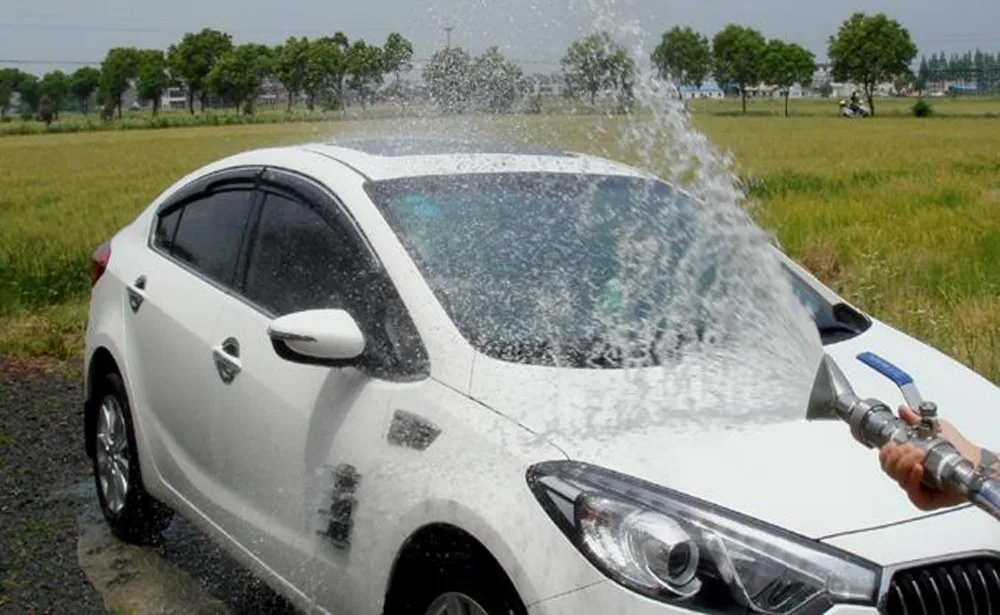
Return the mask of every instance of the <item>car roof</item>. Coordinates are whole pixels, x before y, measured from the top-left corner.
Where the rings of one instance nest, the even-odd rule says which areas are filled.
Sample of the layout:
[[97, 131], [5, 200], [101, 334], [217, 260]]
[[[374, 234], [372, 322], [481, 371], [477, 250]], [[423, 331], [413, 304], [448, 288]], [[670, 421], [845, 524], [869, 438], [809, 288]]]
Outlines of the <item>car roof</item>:
[[398, 135], [355, 138], [329, 142], [312, 143], [301, 146], [305, 150], [335, 160], [352, 168], [369, 180], [383, 180], [426, 175], [444, 175], [478, 173], [523, 172], [591, 174], [603, 174], [636, 177], [649, 177], [638, 169], [606, 159], [584, 154], [495, 140], [477, 140], [447, 137]]

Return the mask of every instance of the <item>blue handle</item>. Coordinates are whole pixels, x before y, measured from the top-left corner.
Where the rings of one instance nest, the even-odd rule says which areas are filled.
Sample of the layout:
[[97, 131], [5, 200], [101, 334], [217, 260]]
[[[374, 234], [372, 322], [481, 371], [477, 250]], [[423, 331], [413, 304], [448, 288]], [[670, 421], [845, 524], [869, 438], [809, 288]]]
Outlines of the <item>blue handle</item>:
[[857, 359], [891, 380], [899, 387], [902, 387], [913, 383], [913, 378], [901, 369], [875, 354], [870, 352], [858, 354]]

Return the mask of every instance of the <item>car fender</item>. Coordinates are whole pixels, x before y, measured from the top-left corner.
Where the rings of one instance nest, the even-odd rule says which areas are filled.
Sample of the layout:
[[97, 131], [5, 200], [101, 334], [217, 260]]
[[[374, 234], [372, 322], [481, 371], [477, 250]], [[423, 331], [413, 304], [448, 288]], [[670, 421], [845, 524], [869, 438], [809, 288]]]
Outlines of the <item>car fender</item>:
[[563, 534], [536, 499], [527, 483], [527, 470], [533, 463], [567, 458], [558, 448], [507, 418], [434, 381], [403, 388], [393, 397], [393, 407], [402, 406], [420, 415], [440, 430], [430, 445], [422, 449], [388, 444], [384, 435], [376, 442], [357, 439], [345, 448], [334, 447], [328, 466], [349, 463], [357, 467], [359, 477], [349, 551], [320, 542], [319, 555], [343, 571], [342, 584], [335, 579], [320, 579], [317, 593], [323, 603], [343, 604], [346, 612], [369, 612], [383, 602], [391, 583], [394, 566], [410, 538], [423, 527], [442, 524], [456, 527], [480, 542], [501, 566], [526, 605], [603, 579]]

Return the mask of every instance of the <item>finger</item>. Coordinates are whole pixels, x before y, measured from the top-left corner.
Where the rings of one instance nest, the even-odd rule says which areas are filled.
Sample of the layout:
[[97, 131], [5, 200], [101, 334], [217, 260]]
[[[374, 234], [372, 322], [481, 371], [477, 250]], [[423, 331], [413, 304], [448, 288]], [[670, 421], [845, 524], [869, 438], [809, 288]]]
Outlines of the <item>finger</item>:
[[899, 417], [906, 423], [911, 425], [916, 423], [921, 420], [919, 415], [913, 410], [907, 406], [903, 405], [898, 408]]

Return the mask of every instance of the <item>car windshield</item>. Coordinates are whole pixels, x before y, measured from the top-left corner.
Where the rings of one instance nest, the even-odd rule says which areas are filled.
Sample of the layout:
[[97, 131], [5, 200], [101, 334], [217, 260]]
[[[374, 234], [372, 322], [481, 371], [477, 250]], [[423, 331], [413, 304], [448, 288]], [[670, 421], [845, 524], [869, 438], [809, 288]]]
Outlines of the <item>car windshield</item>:
[[[689, 286], [716, 282], [711, 264], [704, 268], [701, 281], [678, 282], [671, 273], [677, 268], [695, 234], [690, 200], [664, 182], [636, 177], [530, 172], [425, 176], [368, 182], [366, 189], [428, 281], [462, 334], [479, 350], [497, 358], [529, 363], [593, 364], [595, 344], [607, 344], [605, 332], [611, 319], [620, 328], [622, 321], [641, 338], [664, 324], [658, 309], [681, 282]], [[822, 330], [827, 312], [821, 298], [788, 271], [796, 292]], [[642, 278], [642, 252], [654, 251], [655, 265]], [[700, 336], [705, 327], [697, 327], [698, 313], [689, 317], [695, 325], [677, 343]], [[642, 280], [642, 293], [633, 293], [621, 280]], [[605, 356], [604, 367], [621, 364]], [[622, 253], [624, 245], [635, 246], [630, 253]], [[651, 238], [662, 239], [644, 245]]]

